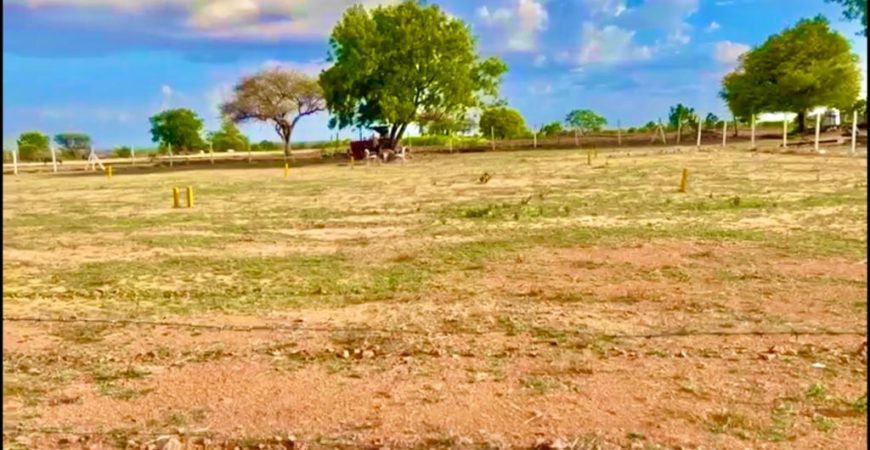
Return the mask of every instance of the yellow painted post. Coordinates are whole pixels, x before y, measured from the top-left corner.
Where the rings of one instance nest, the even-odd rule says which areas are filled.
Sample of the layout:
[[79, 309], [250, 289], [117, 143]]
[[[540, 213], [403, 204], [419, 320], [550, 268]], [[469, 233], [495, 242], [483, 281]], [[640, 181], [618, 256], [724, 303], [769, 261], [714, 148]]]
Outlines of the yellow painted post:
[[180, 189], [177, 187], [173, 187], [173, 208], [180, 208]]
[[687, 168], [682, 169], [682, 174], [680, 183], [679, 192], [683, 193], [687, 192], [688, 184], [688, 175], [689, 173]]
[[351, 151], [350, 158], [350, 167], [353, 168], [354, 168], [355, 163], [355, 159], [353, 154]]
[[113, 173], [113, 169], [112, 165], [107, 165], [106, 170], [107, 178], [110, 179], [112, 178]]
[[284, 165], [284, 177], [287, 178], [288, 178], [289, 174], [289, 165], [290, 164], [286, 163]]
[[186, 191], [187, 195], [187, 206], [188, 208], [192, 208], [194, 204], [194, 195], [192, 186], [188, 186]]

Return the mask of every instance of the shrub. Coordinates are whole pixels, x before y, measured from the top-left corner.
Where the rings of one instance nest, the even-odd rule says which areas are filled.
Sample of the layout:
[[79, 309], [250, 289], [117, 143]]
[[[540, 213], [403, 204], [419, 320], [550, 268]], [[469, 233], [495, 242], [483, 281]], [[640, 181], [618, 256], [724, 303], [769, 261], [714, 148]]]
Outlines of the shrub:
[[131, 156], [132, 152], [131, 148], [127, 146], [120, 146], [112, 150], [113, 157], [114, 156], [118, 158], [128, 158]]

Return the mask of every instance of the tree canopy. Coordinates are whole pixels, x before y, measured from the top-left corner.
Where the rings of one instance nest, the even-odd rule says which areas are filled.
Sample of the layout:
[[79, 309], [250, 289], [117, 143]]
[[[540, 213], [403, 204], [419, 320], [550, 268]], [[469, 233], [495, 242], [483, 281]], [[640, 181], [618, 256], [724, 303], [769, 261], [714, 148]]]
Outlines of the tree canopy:
[[284, 157], [290, 156], [290, 144], [293, 130], [301, 118], [324, 110], [326, 106], [321, 88], [315, 78], [295, 70], [278, 68], [272, 68], [244, 78], [235, 86], [233, 99], [221, 105], [221, 112], [224, 116], [237, 123], [253, 120], [267, 122], [271, 122], [284, 144]]
[[712, 113], [708, 113], [704, 121], [704, 127], [707, 128], [714, 128], [719, 124], [720, 120], [716, 115]]
[[863, 26], [863, 30], [859, 31], [859, 35], [867, 36], [867, 14], [868, 0], [826, 0], [827, 3], [836, 3], [842, 5], [843, 9], [843, 17], [849, 20], [859, 20]]
[[756, 113], [789, 111], [798, 113], [799, 129], [803, 130], [805, 111], [817, 106], [828, 106], [846, 109], [854, 103], [860, 90], [860, 75], [857, 56], [852, 53], [848, 40], [840, 34], [830, 29], [828, 21], [822, 15], [812, 19], [801, 20], [796, 25], [768, 38], [766, 42], [742, 56], [739, 67], [723, 79], [723, 88], [719, 95], [725, 100], [735, 117], [746, 118]]
[[449, 135], [464, 132], [468, 132], [473, 129], [476, 124], [473, 119], [469, 117], [435, 113], [431, 112], [424, 112], [419, 115], [418, 122], [427, 135]]
[[150, 118], [152, 141], [159, 143], [161, 151], [165, 149], [165, 144], [172, 144], [173, 152], [182, 153], [198, 149], [203, 149], [205, 145], [200, 134], [203, 127], [203, 120], [191, 110], [182, 108], [166, 110]]
[[497, 139], [510, 139], [523, 137], [529, 133], [522, 115], [517, 110], [502, 106], [492, 108], [486, 109], [481, 116], [479, 125], [482, 133], [486, 136], [493, 135]]
[[554, 136], [564, 132], [561, 122], [555, 121], [541, 127], [540, 133], [544, 136]]
[[668, 117], [668, 126], [672, 129], [676, 129], [688, 126], [696, 126], [698, 122], [698, 118], [695, 110], [680, 103], [677, 104], [677, 105], [670, 107]]
[[91, 144], [91, 140], [90, 136], [84, 133], [74, 132], [57, 133], [54, 137], [54, 141], [61, 147], [61, 154], [66, 157], [79, 158], [84, 156], [86, 151], [89, 151]]
[[396, 5], [380, 7], [369, 10], [360, 5], [349, 7], [331, 33], [328, 60], [334, 64], [320, 75], [320, 82], [331, 115], [330, 127], [386, 128], [392, 147], [399, 141], [410, 123], [416, 123], [423, 112], [439, 116], [462, 117], [468, 108], [484, 105], [486, 99], [497, 97], [501, 75], [507, 70], [505, 64], [497, 58], [479, 59], [475, 47], [475, 41], [468, 26], [460, 19], [449, 16], [436, 5], [425, 5], [415, 1], [405, 1]]
[[222, 123], [221, 129], [217, 131], [209, 133], [208, 137], [211, 142], [213, 151], [223, 152], [231, 149], [239, 151], [247, 149], [249, 145], [249, 141], [247, 137], [243, 135], [233, 121], [224, 119]]
[[50, 156], [50, 141], [48, 136], [38, 131], [29, 131], [21, 134], [17, 140], [18, 154], [19, 159], [23, 161], [36, 161]]
[[585, 109], [583, 110], [572, 110], [566, 117], [565, 122], [570, 126], [584, 133], [591, 131], [599, 131], [607, 124], [607, 120], [605, 118], [590, 110]]

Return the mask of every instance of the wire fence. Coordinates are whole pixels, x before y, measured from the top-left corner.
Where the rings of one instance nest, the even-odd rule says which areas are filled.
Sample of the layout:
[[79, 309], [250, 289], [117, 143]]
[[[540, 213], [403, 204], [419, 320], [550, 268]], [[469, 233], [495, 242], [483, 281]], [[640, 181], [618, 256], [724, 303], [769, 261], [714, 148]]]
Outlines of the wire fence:
[[[405, 136], [401, 144], [409, 148], [412, 154], [441, 153], [457, 153], [546, 149], [609, 149], [647, 147], [655, 148], [682, 147], [722, 147], [748, 144], [753, 147], [759, 144], [797, 151], [809, 149], [818, 150], [819, 145], [830, 146], [851, 145], [851, 154], [859, 147], [864, 150], [867, 144], [866, 130], [837, 130], [821, 134], [817, 143], [814, 135], [783, 135], [783, 129], [763, 124], [753, 131], [749, 126], [710, 127], [699, 130], [688, 127], [679, 131], [662, 128], [651, 129], [611, 130], [587, 133], [572, 131], [551, 135], [534, 134], [522, 139], [488, 139], [484, 137], [456, 136]], [[181, 168], [190, 166], [260, 164], [284, 163], [285, 159], [282, 150], [248, 150], [225, 152], [198, 151], [181, 154], [138, 153], [134, 150], [126, 157], [101, 156], [97, 165], [93, 160], [77, 159], [62, 160], [58, 155], [36, 161], [17, 161], [15, 152], [4, 152], [3, 173], [36, 172], [58, 172], [106, 170], [106, 166], [128, 169]], [[332, 161], [347, 161], [349, 148], [348, 140], [341, 140], [332, 145], [323, 145], [318, 148], [305, 148], [293, 150], [290, 165], [302, 165]]]

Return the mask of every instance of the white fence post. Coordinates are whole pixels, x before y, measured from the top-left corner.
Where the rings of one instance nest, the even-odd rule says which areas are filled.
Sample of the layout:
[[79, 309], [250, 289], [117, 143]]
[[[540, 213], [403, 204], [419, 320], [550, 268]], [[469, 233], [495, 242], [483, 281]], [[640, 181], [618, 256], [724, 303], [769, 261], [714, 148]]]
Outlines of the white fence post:
[[751, 116], [751, 148], [754, 149], [756, 148], [755, 137], [755, 132], [756, 128], [755, 121], [755, 116], [754, 112]]
[[131, 153], [130, 157], [131, 161], [131, 166], [134, 166], [135, 164], [135, 148], [134, 146], [130, 146]]
[[727, 139], [727, 120], [723, 120], [723, 128], [722, 145], [723, 149], [726, 145]]
[[850, 155], [854, 156], [856, 152], [857, 127], [858, 116], [858, 112], [857, 110], [853, 112], [852, 129]]
[[209, 145], [209, 149], [210, 161], [212, 165], [214, 165], [214, 161], [213, 144], [210, 140]]
[[699, 118], [698, 124], [698, 128], [697, 137], [696, 147], [699, 148], [701, 147], [702, 129], [702, 125], [703, 125]]
[[619, 120], [617, 122], [617, 136], [618, 140], [617, 145], [620, 146], [621, 146], [621, 124]]
[[50, 149], [53, 167], [53, 172], [57, 174], [57, 165], [56, 150], [54, 146], [50, 145]]
[[172, 146], [170, 142], [168, 145], [170, 167], [173, 167], [173, 157]]
[[537, 149], [537, 131], [533, 131], [533, 148]]
[[12, 151], [13, 167], [13, 171], [14, 175], [18, 175], [18, 150], [16, 149]]
[[820, 125], [821, 115], [817, 110], [815, 125], [814, 151], [817, 153], [819, 152], [820, 130]]
[[782, 144], [783, 148], [787, 148], [787, 122], [788, 122], [786, 117], [784, 113], [783, 118], [783, 140]]
[[491, 127], [491, 147], [493, 151], [497, 148], [496, 147], [494, 135], [494, 127]]

